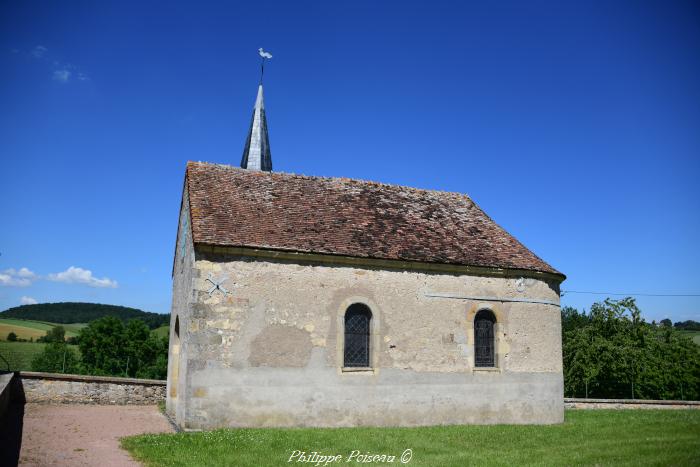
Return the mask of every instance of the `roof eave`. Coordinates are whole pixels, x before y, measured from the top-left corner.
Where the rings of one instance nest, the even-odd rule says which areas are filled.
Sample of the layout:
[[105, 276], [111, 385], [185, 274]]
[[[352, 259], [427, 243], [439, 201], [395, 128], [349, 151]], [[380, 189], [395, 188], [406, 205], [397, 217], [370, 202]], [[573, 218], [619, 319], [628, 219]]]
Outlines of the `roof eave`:
[[195, 251], [228, 254], [234, 256], [245, 256], [276, 260], [310, 263], [341, 264], [375, 268], [409, 270], [449, 273], [504, 277], [529, 277], [537, 279], [554, 281], [559, 284], [566, 280], [566, 276], [552, 268], [552, 271], [494, 266], [486, 266], [452, 263], [418, 261], [414, 260], [392, 259], [364, 256], [345, 255], [337, 253], [317, 252], [258, 246], [232, 245], [214, 244], [203, 242], [194, 242]]

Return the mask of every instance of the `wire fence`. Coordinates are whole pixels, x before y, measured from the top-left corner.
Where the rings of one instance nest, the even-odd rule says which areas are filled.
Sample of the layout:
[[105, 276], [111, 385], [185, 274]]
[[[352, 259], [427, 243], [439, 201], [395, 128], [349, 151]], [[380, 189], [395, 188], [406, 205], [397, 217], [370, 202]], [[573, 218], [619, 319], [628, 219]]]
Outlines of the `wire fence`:
[[5, 371], [27, 371], [31, 370], [31, 361], [43, 351], [45, 344], [24, 342], [14, 342], [0, 341], [0, 368]]
[[[35, 366], [35, 361], [43, 352], [47, 344], [43, 343], [15, 342], [0, 341], [0, 372], [31, 371], [42, 371], [54, 373], [73, 374], [82, 374], [86, 370], [78, 364], [81, 354], [78, 345], [64, 345], [61, 351], [51, 353], [49, 357], [45, 357]], [[130, 368], [133, 370], [134, 360], [128, 355], [113, 360], [113, 371], [106, 373], [115, 376], [128, 377]], [[102, 372], [97, 374], [103, 376]]]
[[[0, 341], [0, 371], [33, 371], [32, 363], [43, 351], [47, 344], [41, 343], [19, 342], [14, 342]], [[70, 355], [67, 353], [71, 352], [75, 355], [80, 355], [78, 346], [74, 345], [66, 345], [62, 354], [56, 356], [57, 360], [53, 366], [54, 372], [66, 373], [66, 364], [70, 362]]]
[[649, 381], [643, 380], [631, 381], [602, 379], [598, 380], [594, 379], [590, 381], [579, 381], [575, 384], [565, 383], [564, 397], [577, 398], [608, 399], [640, 399], [663, 400], [698, 400], [700, 396], [700, 385], [691, 382], [679, 380], [663, 381]]

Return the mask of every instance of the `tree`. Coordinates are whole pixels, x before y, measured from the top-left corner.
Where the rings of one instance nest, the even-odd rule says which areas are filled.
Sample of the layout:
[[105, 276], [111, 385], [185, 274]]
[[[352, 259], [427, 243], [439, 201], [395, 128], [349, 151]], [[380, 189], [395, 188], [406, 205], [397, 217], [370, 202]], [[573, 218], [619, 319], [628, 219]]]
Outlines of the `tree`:
[[672, 321], [669, 319], [667, 318], [662, 320], [658, 323], [662, 326], [668, 327], [672, 327]]
[[33, 371], [64, 373], [79, 373], [79, 359], [74, 349], [63, 342], [50, 342], [44, 347], [43, 351], [32, 360], [31, 367]]
[[13, 342], [17, 341], [17, 337], [16, 333], [12, 332], [10, 332], [9, 334], [8, 332], [7, 339], [8, 341]]
[[89, 374], [102, 375], [118, 375], [125, 370], [126, 357], [123, 350], [124, 326], [120, 320], [110, 315], [91, 322], [80, 331], [78, 339], [84, 368]]
[[589, 323], [589, 317], [584, 313], [586, 312], [580, 313], [575, 308], [571, 307], [565, 307], [561, 309], [561, 313], [562, 329], [564, 332], [576, 329], [584, 326]]
[[140, 377], [149, 378], [165, 378], [167, 370], [167, 339], [161, 339], [151, 333], [147, 325], [139, 319], [131, 320], [125, 325], [117, 318], [108, 316], [92, 322], [80, 331], [78, 338], [78, 345], [81, 351], [84, 370], [89, 374]]
[[115, 316], [125, 323], [132, 319], [142, 319], [152, 330], [169, 323], [169, 315], [149, 312], [127, 307], [92, 303], [77, 303], [67, 302], [65, 303], [43, 303], [14, 307], [0, 313], [2, 318], [14, 318], [66, 324], [71, 323], [87, 323], [105, 316]]
[[691, 330], [700, 331], [700, 323], [697, 322], [692, 320], [686, 320], [688, 321], [680, 322], [676, 322], [674, 325], [675, 328], [681, 330]]
[[634, 299], [629, 297], [618, 301], [608, 299], [593, 305], [586, 324], [563, 332], [563, 351], [565, 394], [570, 395], [610, 398], [629, 397], [652, 399], [697, 399], [700, 395], [700, 347], [672, 327], [666, 326], [657, 327], [644, 322]]
[[45, 336], [39, 338], [36, 342], [44, 342], [46, 343], [57, 342], [61, 343], [65, 341], [65, 328], [62, 326], [55, 326], [48, 330]]

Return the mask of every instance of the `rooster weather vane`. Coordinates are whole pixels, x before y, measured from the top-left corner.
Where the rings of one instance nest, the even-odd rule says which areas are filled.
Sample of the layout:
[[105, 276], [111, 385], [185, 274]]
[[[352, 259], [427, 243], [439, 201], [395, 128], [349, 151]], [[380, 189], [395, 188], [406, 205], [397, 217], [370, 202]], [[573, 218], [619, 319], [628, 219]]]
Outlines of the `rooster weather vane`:
[[268, 59], [272, 59], [272, 54], [263, 50], [264, 49], [259, 47], [258, 52], [261, 58], [261, 70], [260, 83], [262, 86], [264, 72], [264, 68], [265, 60]]

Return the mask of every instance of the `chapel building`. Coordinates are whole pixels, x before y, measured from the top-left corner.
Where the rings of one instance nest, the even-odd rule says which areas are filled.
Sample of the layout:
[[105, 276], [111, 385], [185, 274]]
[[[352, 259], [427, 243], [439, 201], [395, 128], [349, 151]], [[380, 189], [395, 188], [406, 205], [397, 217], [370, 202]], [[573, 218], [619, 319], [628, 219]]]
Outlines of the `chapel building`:
[[181, 428], [304, 426], [396, 426], [510, 423], [552, 424], [564, 421], [559, 287], [565, 276], [543, 261], [492, 220], [466, 195], [342, 178], [313, 177], [273, 172], [263, 94], [260, 84], [240, 168], [192, 161], [186, 168], [173, 270], [173, 299], [167, 387], [167, 410]]

